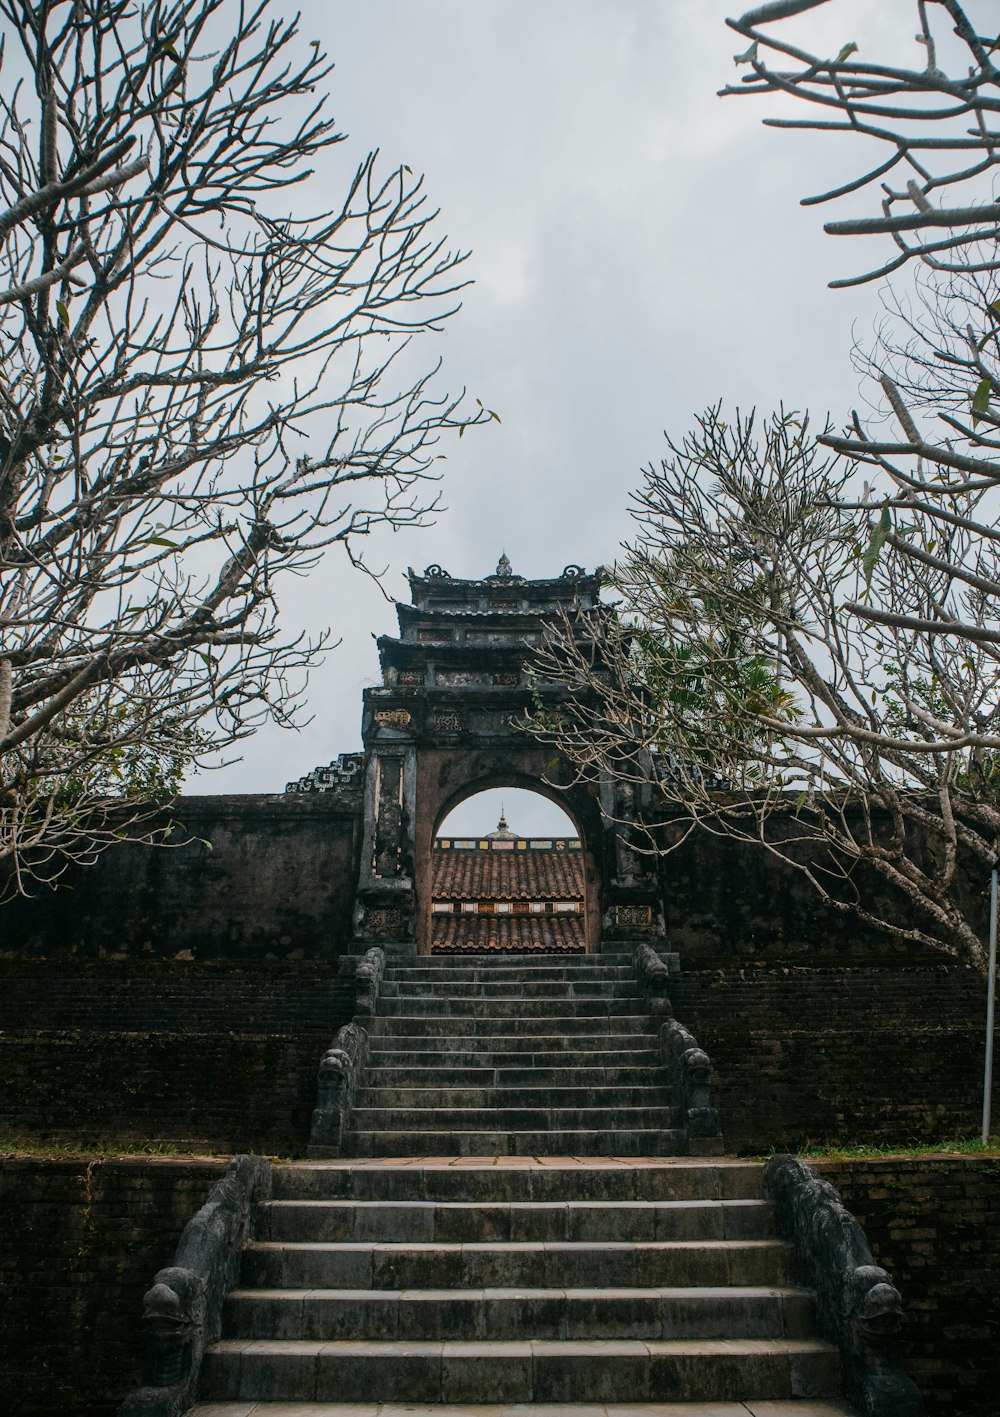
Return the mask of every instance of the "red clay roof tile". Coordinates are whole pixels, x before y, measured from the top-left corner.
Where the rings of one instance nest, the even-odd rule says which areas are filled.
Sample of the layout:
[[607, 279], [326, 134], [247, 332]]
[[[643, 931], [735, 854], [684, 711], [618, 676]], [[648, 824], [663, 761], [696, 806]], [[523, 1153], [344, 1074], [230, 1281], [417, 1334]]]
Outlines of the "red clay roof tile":
[[517, 851], [505, 852], [472, 850], [436, 849], [432, 851], [432, 898], [440, 900], [492, 899], [497, 900], [576, 900], [584, 897], [584, 867], [582, 851]]
[[582, 953], [586, 951], [583, 915], [551, 916], [540, 915], [527, 917], [462, 915], [432, 917], [431, 953], [539, 952], [552, 953]]

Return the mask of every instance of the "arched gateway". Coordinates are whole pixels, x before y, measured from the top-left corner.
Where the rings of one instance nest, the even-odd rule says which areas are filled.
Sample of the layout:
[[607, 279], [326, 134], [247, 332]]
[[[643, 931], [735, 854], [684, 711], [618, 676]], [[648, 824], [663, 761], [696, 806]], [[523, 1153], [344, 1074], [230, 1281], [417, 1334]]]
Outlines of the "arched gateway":
[[630, 846], [628, 824], [634, 807], [627, 791], [608, 781], [579, 782], [570, 765], [553, 758], [553, 748], [534, 741], [518, 724], [536, 701], [545, 707], [556, 707], [567, 691], [531, 674], [530, 663], [547, 625], [567, 614], [579, 616], [580, 634], [586, 634], [587, 614], [598, 613], [601, 574], [570, 565], [555, 579], [529, 580], [514, 573], [504, 555], [494, 574], [480, 580], [461, 580], [432, 565], [421, 576], [410, 570], [411, 604], [398, 603], [399, 636], [378, 639], [382, 685], [364, 691], [363, 761], [351, 754], [344, 767], [364, 774], [364, 830], [355, 914], [355, 939], [381, 944], [394, 955], [430, 952], [435, 834], [449, 812], [465, 798], [491, 787], [526, 787], [550, 796], [570, 815], [579, 833], [587, 948], [662, 931], [662, 910], [654, 875]]

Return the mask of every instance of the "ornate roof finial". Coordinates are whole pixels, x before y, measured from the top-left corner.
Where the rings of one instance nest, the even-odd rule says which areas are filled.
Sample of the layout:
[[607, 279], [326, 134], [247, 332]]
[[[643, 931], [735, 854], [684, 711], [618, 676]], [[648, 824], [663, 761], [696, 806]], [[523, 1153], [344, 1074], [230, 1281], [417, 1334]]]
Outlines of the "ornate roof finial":
[[501, 804], [501, 814], [497, 829], [493, 832], [487, 834], [487, 840], [494, 841], [498, 840], [505, 841], [517, 840], [517, 834], [510, 830], [505, 814], [505, 810], [503, 804]]
[[511, 564], [505, 552], [502, 552], [495, 574], [497, 578], [510, 578], [513, 574]]

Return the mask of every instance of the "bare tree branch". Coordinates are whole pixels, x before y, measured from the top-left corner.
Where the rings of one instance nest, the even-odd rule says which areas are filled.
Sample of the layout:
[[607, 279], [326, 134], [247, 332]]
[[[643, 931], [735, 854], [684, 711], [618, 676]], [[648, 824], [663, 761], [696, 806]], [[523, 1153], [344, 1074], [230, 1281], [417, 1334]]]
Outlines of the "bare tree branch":
[[[982, 969], [985, 959], [975, 894], [955, 883], [973, 865], [985, 871], [995, 858], [1000, 821], [1000, 663], [968, 638], [951, 608], [976, 603], [980, 590], [957, 583], [950, 568], [978, 550], [966, 531], [952, 528], [943, 570], [911, 558], [873, 554], [872, 535], [880, 530], [869, 505], [848, 517], [841, 494], [856, 475], [852, 464], [824, 453], [801, 417], [780, 412], [759, 427], [752, 415], [727, 418], [716, 407], [647, 474], [632, 508], [638, 531], [613, 573], [618, 604], [591, 617], [589, 639], [568, 621], [541, 651], [536, 669], [541, 682], [562, 684], [568, 692], [563, 710], [534, 713], [531, 727], [586, 774], [599, 773], [656, 789], [646, 817], [650, 851], [673, 850], [694, 827], [752, 842], [802, 871], [827, 901], [900, 938], [922, 942]], [[865, 871], [880, 877], [904, 898], [900, 910], [878, 910], [864, 888]], [[896, 615], [898, 605], [938, 607], [938, 615]]]
[[330, 637], [310, 643], [278, 616], [282, 587], [336, 545], [363, 566], [363, 539], [380, 525], [419, 526], [435, 511], [439, 439], [488, 418], [439, 387], [437, 359], [417, 352], [458, 308], [466, 256], [446, 246], [419, 179], [404, 168], [384, 172], [374, 153], [345, 169], [324, 96], [332, 65], [269, 0], [142, 0], [135, 6], [99, 0], [80, 8], [0, 0], [5, 85], [0, 93], [0, 240], [5, 270], [0, 308], [0, 853], [20, 890], [113, 841], [127, 819], [148, 821], [150, 799], [176, 786], [185, 767], [239, 741], [265, 721], [294, 722], [308, 672]]

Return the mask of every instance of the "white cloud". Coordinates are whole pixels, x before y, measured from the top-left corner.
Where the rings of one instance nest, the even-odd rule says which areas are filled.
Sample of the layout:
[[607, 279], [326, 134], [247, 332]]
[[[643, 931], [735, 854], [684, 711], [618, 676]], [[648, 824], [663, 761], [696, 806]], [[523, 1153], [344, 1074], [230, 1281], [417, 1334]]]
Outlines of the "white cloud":
[[[304, 34], [322, 39], [336, 60], [333, 111], [352, 136], [348, 160], [378, 145], [386, 162], [426, 171], [428, 192], [454, 245], [475, 250], [468, 270], [479, 281], [440, 343], [448, 385], [465, 384], [504, 420], [444, 448], [446, 516], [429, 532], [376, 538], [371, 561], [389, 563], [391, 593], [405, 596], [404, 567], [439, 562], [457, 575], [489, 574], [503, 548], [523, 575], [556, 574], [566, 562], [608, 563], [628, 530], [627, 499], [645, 464], [661, 455], [663, 428], [681, 436], [698, 410], [715, 399], [846, 412], [857, 391], [849, 354], [853, 324], [863, 332], [874, 320], [875, 292], [829, 292], [825, 281], [860, 264], [859, 248], [823, 235], [824, 209], [800, 208], [799, 198], [855, 169], [856, 154], [823, 138], [764, 129], [765, 102], [714, 96], [736, 74], [731, 57], [743, 47], [724, 23], [727, 6], [627, 0], [366, 0], [305, 0]], [[376, 592], [335, 555], [308, 581], [286, 591], [286, 614], [310, 627], [330, 623], [345, 643], [312, 678], [312, 724], [297, 738], [268, 733], [246, 746], [244, 764], [191, 782], [191, 790], [270, 791], [358, 742], [361, 686], [379, 674], [372, 633], [394, 633], [396, 616]], [[874, 7], [859, 0], [836, 0], [797, 24], [837, 48], [850, 39], [875, 50], [913, 23], [910, 0]]]

